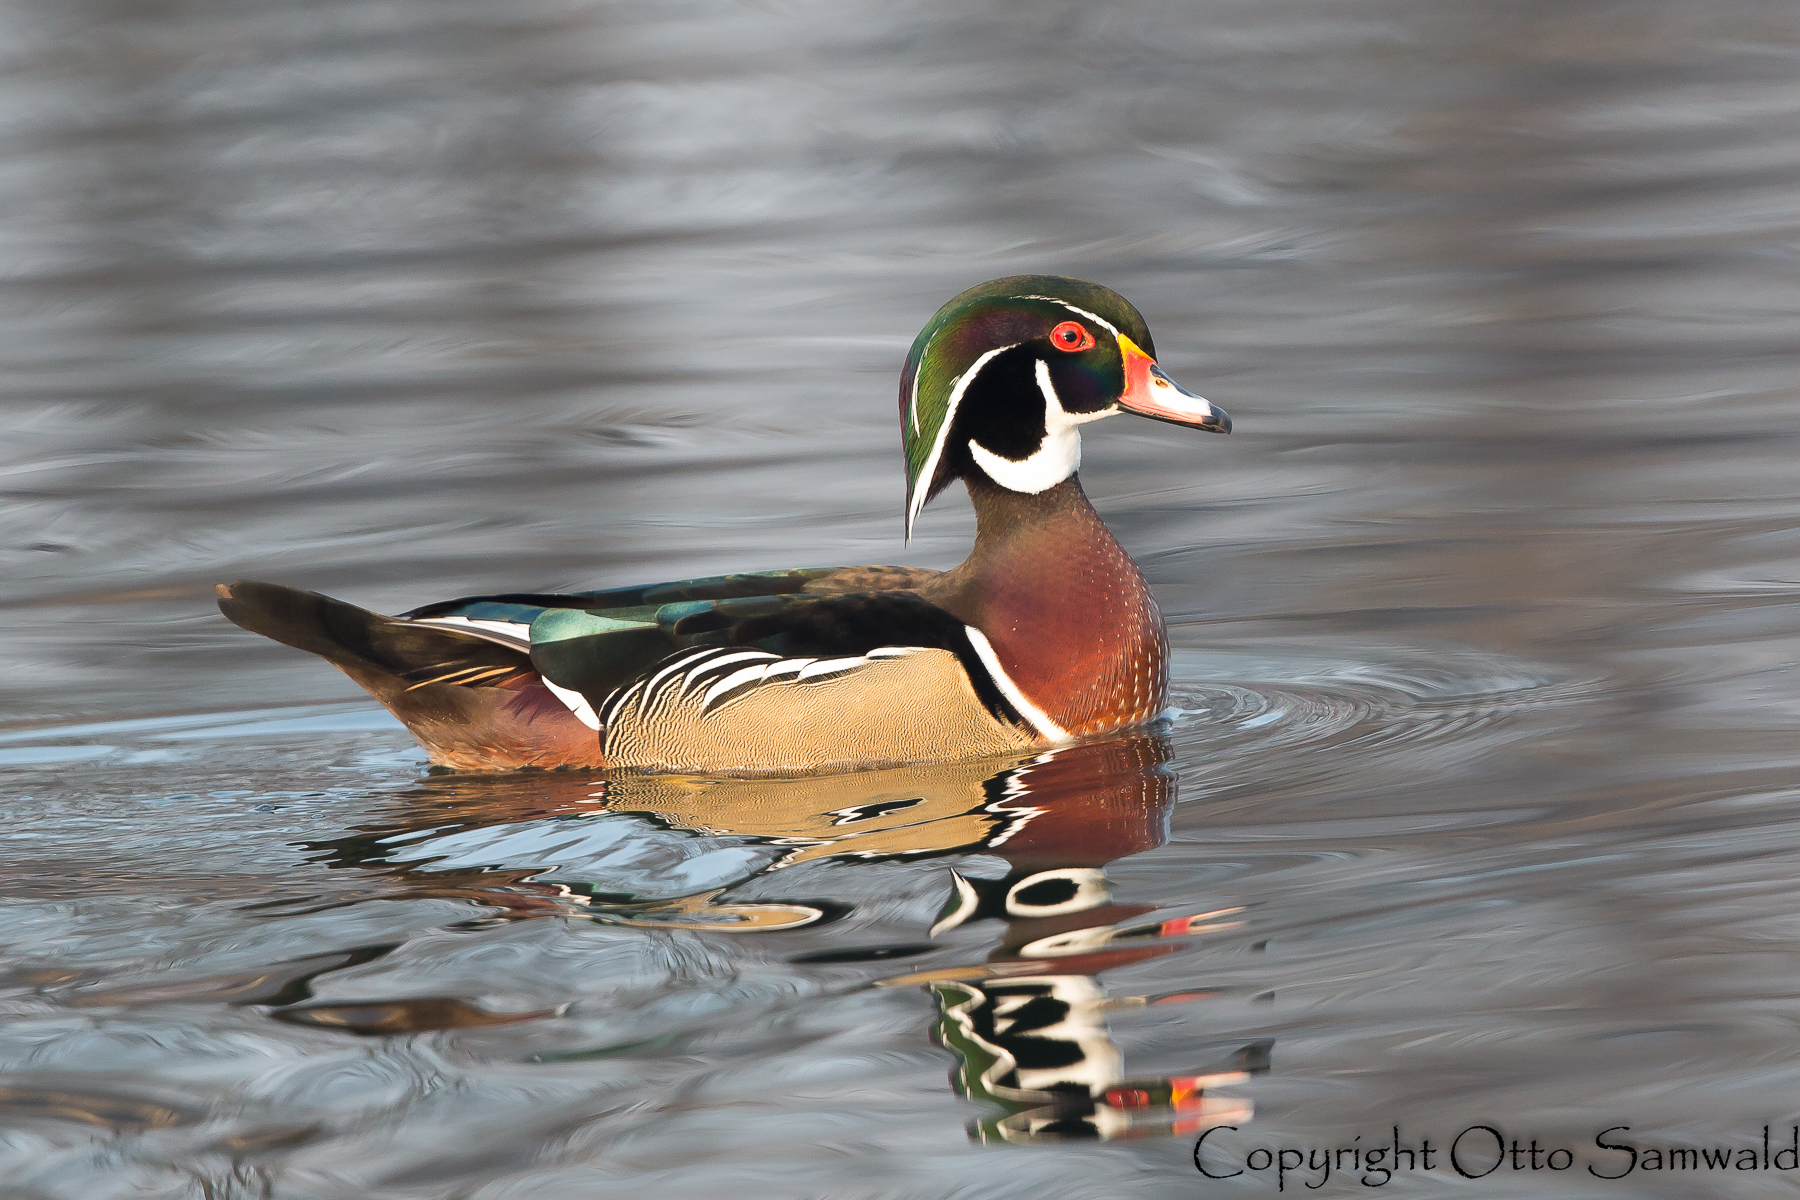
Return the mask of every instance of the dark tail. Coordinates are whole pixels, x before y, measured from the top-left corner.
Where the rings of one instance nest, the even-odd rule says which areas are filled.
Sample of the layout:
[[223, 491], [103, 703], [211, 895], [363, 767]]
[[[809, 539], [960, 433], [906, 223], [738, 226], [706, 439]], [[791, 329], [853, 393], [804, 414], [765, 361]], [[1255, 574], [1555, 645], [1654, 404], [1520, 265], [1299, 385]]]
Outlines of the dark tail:
[[447, 677], [500, 686], [521, 673], [534, 673], [527, 653], [475, 636], [380, 615], [324, 595], [257, 581], [241, 581], [217, 587], [222, 613], [240, 627], [325, 658], [343, 668], [374, 672], [391, 677], [401, 688], [411, 688]]
[[384, 616], [320, 594], [257, 581], [240, 581], [217, 587], [220, 611], [237, 626], [324, 658], [340, 668], [399, 718], [439, 764], [474, 769], [500, 769], [524, 766], [602, 765], [597, 736], [545, 687], [527, 652], [476, 636]]

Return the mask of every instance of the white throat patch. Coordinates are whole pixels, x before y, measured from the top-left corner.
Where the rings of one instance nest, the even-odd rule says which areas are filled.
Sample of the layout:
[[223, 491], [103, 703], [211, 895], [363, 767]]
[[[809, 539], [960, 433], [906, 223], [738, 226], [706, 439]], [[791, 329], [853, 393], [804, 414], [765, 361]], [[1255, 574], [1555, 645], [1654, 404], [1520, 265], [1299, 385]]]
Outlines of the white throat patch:
[[1045, 404], [1045, 436], [1037, 450], [1023, 460], [1007, 459], [987, 449], [971, 438], [968, 444], [973, 460], [994, 482], [1009, 490], [1026, 494], [1038, 494], [1069, 478], [1079, 467], [1082, 453], [1078, 426], [1117, 413], [1116, 405], [1090, 413], [1069, 414], [1062, 406], [1051, 379], [1048, 363], [1040, 358], [1035, 365], [1036, 380]]

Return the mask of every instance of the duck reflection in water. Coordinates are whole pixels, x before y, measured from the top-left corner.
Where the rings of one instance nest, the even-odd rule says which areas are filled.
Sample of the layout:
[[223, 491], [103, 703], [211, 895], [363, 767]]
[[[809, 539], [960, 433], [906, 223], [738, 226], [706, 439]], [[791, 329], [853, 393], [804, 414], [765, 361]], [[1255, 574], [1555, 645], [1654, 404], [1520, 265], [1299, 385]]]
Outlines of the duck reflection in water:
[[932, 933], [983, 918], [1006, 922], [1002, 944], [980, 966], [919, 973], [882, 981], [881, 987], [925, 982], [940, 1007], [932, 1038], [959, 1059], [949, 1078], [959, 1095], [997, 1105], [1006, 1112], [974, 1122], [970, 1133], [984, 1141], [1019, 1142], [1076, 1138], [1099, 1139], [1194, 1133], [1216, 1124], [1242, 1122], [1252, 1114], [1249, 1102], [1207, 1094], [1267, 1069], [1269, 1043], [1253, 1043], [1199, 1074], [1130, 1079], [1105, 1021], [1113, 1011], [1201, 1001], [1217, 994], [1203, 990], [1108, 998], [1096, 977], [1105, 970], [1178, 951], [1182, 938], [1235, 926], [1232, 909], [1146, 922], [1138, 920], [1156, 906], [1113, 903], [1102, 869], [1090, 866], [1041, 869], [1016, 865], [1003, 879], [976, 879], [952, 870], [954, 889]]
[[[379, 829], [317, 847], [331, 865], [396, 872], [414, 894], [467, 899], [501, 911], [483, 922], [579, 912], [611, 925], [741, 934], [793, 930], [842, 917], [850, 906], [829, 900], [732, 900], [731, 890], [803, 863], [979, 854], [1005, 860], [1004, 876], [951, 869], [949, 896], [928, 933], [934, 938], [991, 920], [1002, 924], [1001, 942], [981, 961], [928, 967], [857, 986], [930, 988], [939, 1006], [933, 1038], [958, 1059], [950, 1077], [957, 1092], [991, 1107], [970, 1129], [981, 1140], [1013, 1142], [1184, 1134], [1250, 1117], [1249, 1102], [1212, 1093], [1267, 1069], [1269, 1043], [1250, 1044], [1187, 1074], [1132, 1078], [1106, 1021], [1121, 1010], [1204, 1001], [1212, 991], [1108, 998], [1097, 977], [1104, 971], [1178, 952], [1196, 935], [1236, 927], [1234, 909], [1152, 918], [1155, 904], [1115, 902], [1104, 869], [1109, 862], [1162, 845], [1175, 789], [1161, 738], [1142, 735], [1002, 760], [940, 764], [818, 777], [719, 780], [685, 776], [539, 777], [521, 799], [505, 803], [491, 781], [442, 776], [427, 787], [484, 791], [473, 805], [432, 803], [429, 823]], [[441, 1000], [295, 1005], [276, 1013], [284, 1020], [375, 1035], [442, 1026]], [[796, 965], [864, 963], [945, 951], [929, 944], [825, 950], [795, 957]], [[564, 1062], [586, 1056], [574, 1050], [540, 1056]]]

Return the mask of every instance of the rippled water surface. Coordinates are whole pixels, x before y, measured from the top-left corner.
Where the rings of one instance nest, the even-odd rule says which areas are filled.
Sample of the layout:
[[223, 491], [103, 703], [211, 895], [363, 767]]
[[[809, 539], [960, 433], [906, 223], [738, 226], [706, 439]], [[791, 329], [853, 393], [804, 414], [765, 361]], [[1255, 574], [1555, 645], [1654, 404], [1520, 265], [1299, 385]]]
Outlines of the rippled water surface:
[[[1594, 1135], [1625, 1124], [1641, 1146], [1757, 1145], [1800, 1121], [1794, 956], [1800, 948], [1800, 18], [1790, 3], [1530, 3], [733, 4], [725, 2], [0, 3], [0, 538], [6, 635], [0, 641], [0, 1195], [46, 1197], [1165, 1197], [1273, 1192], [1272, 1171], [1208, 1183], [1190, 1157], [1203, 1128], [1215, 1171], [1256, 1149], [1449, 1140], [1476, 1123], [1576, 1152], [1569, 1171], [1501, 1169], [1465, 1190], [1517, 1196], [1786, 1195], [1798, 1172], [1632, 1173]], [[1084, 484], [1160, 594], [1177, 651], [1167, 727], [1057, 756], [788, 782], [426, 773], [411, 738], [328, 665], [227, 625], [211, 585], [246, 576], [323, 590], [385, 612], [477, 591], [597, 587], [786, 565], [956, 562], [973, 532], [966, 502], [947, 496], [903, 546], [893, 385], [909, 339], [943, 298], [988, 276], [1042, 269], [1104, 281], [1144, 310], [1170, 372], [1233, 412], [1230, 440], [1120, 418], [1088, 430]], [[1443, 1163], [1393, 1178], [1394, 1194], [1463, 1194]], [[1341, 1171], [1320, 1192], [1366, 1190]]]

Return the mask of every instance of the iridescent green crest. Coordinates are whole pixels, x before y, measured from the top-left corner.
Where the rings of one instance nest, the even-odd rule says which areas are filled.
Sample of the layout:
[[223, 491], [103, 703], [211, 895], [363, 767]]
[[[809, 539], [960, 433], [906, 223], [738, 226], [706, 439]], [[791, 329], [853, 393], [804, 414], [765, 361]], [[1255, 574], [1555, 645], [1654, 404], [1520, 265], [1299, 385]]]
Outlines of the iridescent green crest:
[[1142, 317], [1131, 304], [1107, 288], [1078, 279], [1044, 275], [1021, 275], [992, 280], [964, 291], [943, 305], [915, 338], [900, 380], [899, 403], [907, 483], [905, 522], [908, 539], [919, 510], [956, 476], [944, 448], [964, 392], [988, 358], [1022, 343], [1047, 336], [1049, 330], [1072, 315], [1095, 318], [1099, 335], [1124, 333], [1151, 355], [1155, 351]]

